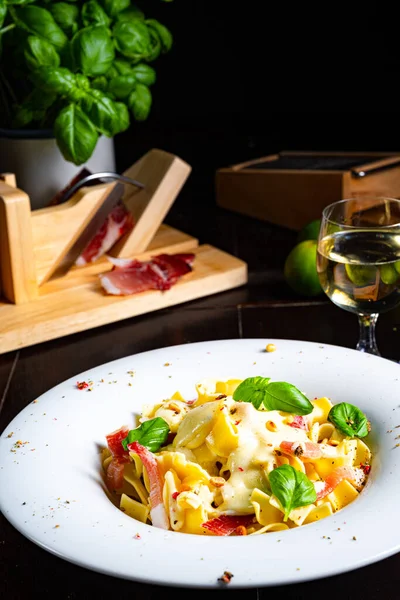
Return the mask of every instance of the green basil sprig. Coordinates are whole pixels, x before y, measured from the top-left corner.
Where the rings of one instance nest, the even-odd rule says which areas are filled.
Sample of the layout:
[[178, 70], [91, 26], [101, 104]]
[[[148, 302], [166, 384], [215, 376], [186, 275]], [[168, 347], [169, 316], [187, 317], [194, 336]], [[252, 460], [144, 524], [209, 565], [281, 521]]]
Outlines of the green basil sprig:
[[287, 521], [289, 515], [292, 510], [300, 507], [307, 506], [314, 503], [317, 498], [315, 489], [313, 483], [307, 478], [305, 474], [288, 465], [282, 465], [269, 473], [269, 480], [272, 493], [278, 500], [284, 510], [284, 521]]
[[128, 450], [128, 444], [132, 443], [136, 441], [150, 450], [150, 451], [155, 452], [164, 444], [168, 436], [169, 430], [169, 425], [162, 417], [157, 417], [142, 423], [138, 428], [130, 430], [126, 438], [121, 441], [124, 450]]
[[313, 405], [307, 398], [298, 388], [291, 384], [286, 382], [271, 382], [270, 378], [258, 376], [248, 378], [241, 382], [233, 394], [233, 399], [237, 401], [251, 402], [258, 410], [262, 404], [268, 410], [278, 410], [298, 415], [306, 415], [311, 413], [313, 409]]
[[148, 118], [152, 105], [152, 93], [149, 88], [156, 82], [156, 71], [148, 64], [172, 48], [173, 39], [169, 30], [156, 19], [150, 18], [130, 0], [0, 0], [0, 92], [0, 127], [27, 127], [53, 130], [59, 148], [65, 159], [78, 165], [87, 162], [94, 151], [99, 135], [112, 137], [128, 128], [132, 117], [138, 122]]
[[369, 432], [369, 423], [364, 413], [357, 407], [348, 403], [343, 402], [332, 406], [328, 415], [328, 420], [334, 424], [337, 429], [347, 436], [361, 438], [366, 436]]

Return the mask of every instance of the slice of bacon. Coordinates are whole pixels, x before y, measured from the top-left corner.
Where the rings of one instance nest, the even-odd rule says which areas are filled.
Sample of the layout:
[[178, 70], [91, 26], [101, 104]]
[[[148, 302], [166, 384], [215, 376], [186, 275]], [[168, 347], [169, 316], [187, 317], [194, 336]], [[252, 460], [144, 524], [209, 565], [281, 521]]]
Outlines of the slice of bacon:
[[112, 260], [114, 267], [112, 271], [108, 273], [99, 275], [102, 286], [108, 294], [117, 295], [129, 295], [152, 289], [160, 290], [164, 291], [170, 289], [173, 284], [181, 277], [192, 270], [192, 266], [195, 256], [194, 254], [177, 254], [171, 255], [165, 254], [161, 254], [153, 257], [150, 261], [126, 260], [117, 259]]
[[[357, 487], [361, 486], [365, 478], [365, 474], [362, 469], [348, 466], [343, 466], [337, 468], [328, 475], [324, 482], [324, 487], [317, 492], [317, 500], [320, 500], [329, 494], [345, 479], [346, 479]], [[318, 484], [320, 482], [314, 482]]]
[[106, 475], [106, 482], [107, 486], [110, 491], [114, 491], [122, 488], [123, 484], [124, 465], [129, 462], [129, 458], [125, 456], [117, 456], [112, 459], [107, 468]]
[[306, 420], [303, 416], [297, 415], [293, 418], [293, 421], [288, 425], [294, 428], [302, 429], [306, 431], [308, 430], [308, 424]]
[[119, 456], [128, 456], [128, 452], [124, 450], [121, 441], [126, 438], [129, 432], [129, 426], [125, 425], [120, 428], [106, 435], [106, 439], [108, 447], [110, 451], [114, 457]]
[[76, 261], [76, 265], [81, 266], [93, 262], [106, 253], [122, 236], [133, 228], [134, 224], [132, 216], [121, 200], [115, 207], [108, 216], [100, 228], [85, 248]]
[[280, 449], [286, 454], [287, 454], [301, 458], [317, 459], [323, 457], [323, 452], [319, 444], [313, 442], [303, 441], [294, 441], [296, 442], [288, 441], [282, 441], [280, 445]]
[[245, 527], [245, 528], [252, 524], [254, 520], [254, 515], [223, 515], [202, 523], [202, 527], [210, 531], [216, 535], [221, 536], [226, 536], [230, 535], [235, 532], [238, 528]]
[[127, 446], [130, 451], [136, 453], [141, 460], [148, 475], [150, 486], [150, 492], [149, 496], [150, 504], [150, 516], [152, 521], [152, 525], [159, 528], [169, 530], [169, 521], [162, 497], [163, 487], [163, 478], [160, 472], [158, 464], [154, 454], [138, 442], [133, 442]]

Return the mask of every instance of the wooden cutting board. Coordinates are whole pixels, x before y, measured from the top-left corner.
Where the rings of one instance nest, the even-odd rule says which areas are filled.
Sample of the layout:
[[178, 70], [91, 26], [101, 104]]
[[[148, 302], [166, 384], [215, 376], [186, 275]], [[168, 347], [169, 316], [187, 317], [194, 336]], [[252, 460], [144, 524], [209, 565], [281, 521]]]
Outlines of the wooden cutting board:
[[247, 266], [245, 262], [221, 250], [209, 245], [198, 245], [197, 239], [163, 224], [154, 237], [147, 251], [134, 257], [142, 260], [160, 252], [195, 252], [195, 258], [192, 272], [182, 277], [170, 290], [164, 291], [152, 290], [128, 296], [111, 296], [106, 294], [100, 285], [99, 274], [109, 271], [112, 267], [111, 263], [105, 259], [98, 260], [94, 264], [83, 267], [74, 267], [62, 278], [51, 280], [40, 287], [38, 298], [28, 303], [19, 305], [0, 301], [0, 354], [126, 319], [241, 286], [247, 282]]

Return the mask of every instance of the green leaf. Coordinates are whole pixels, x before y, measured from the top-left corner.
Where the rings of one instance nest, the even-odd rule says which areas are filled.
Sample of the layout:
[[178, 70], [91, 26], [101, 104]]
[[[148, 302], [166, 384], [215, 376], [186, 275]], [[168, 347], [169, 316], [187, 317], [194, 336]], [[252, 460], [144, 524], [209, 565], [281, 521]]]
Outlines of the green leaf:
[[366, 416], [359, 408], [351, 404], [345, 402], [334, 405], [331, 409], [328, 415], [328, 420], [332, 422], [338, 430], [347, 436], [361, 438], [367, 436], [369, 432], [369, 424]]
[[58, 2], [51, 5], [49, 8], [57, 24], [67, 33], [74, 33], [78, 28], [79, 10], [77, 6], [69, 4], [66, 2]]
[[116, 74], [123, 75], [130, 74], [132, 71], [132, 69], [129, 62], [125, 60], [120, 59], [116, 59], [113, 63], [113, 67], [115, 68], [116, 72], [114, 76], [118, 75]]
[[255, 377], [251, 377], [244, 380], [239, 384], [233, 394], [233, 399], [236, 401], [251, 402], [257, 410], [263, 404], [265, 393], [271, 379], [259, 376]]
[[306, 415], [311, 413], [313, 409], [313, 405], [303, 393], [298, 388], [291, 384], [284, 382], [271, 382], [268, 387], [264, 399], [264, 406], [269, 410], [279, 410], [298, 415]]
[[129, 431], [128, 436], [121, 442], [124, 449], [128, 451], [128, 444], [132, 443], [136, 441], [153, 452], [157, 452], [167, 439], [169, 431], [169, 425], [162, 417], [157, 417], [144, 422], [137, 428]]
[[167, 52], [171, 49], [173, 42], [173, 38], [171, 32], [163, 25], [158, 21], [154, 19], [146, 19], [145, 23], [154, 31], [155, 31], [160, 40], [161, 44], [161, 49], [163, 53]]
[[302, 392], [292, 384], [284, 382], [270, 382], [270, 378], [266, 378], [258, 376], [245, 379], [239, 384], [233, 395], [233, 400], [240, 401], [251, 402], [258, 410], [262, 404], [268, 410], [278, 410], [298, 415], [303, 415], [310, 414], [313, 409], [313, 405]]
[[135, 21], [117, 22], [113, 29], [114, 42], [117, 49], [121, 54], [129, 58], [137, 60], [148, 57], [151, 51], [151, 39], [149, 30], [145, 23], [139, 20], [133, 20]]
[[91, 83], [91, 87], [102, 91], [106, 91], [108, 86], [108, 82], [107, 78], [103, 75], [92, 79]]
[[128, 97], [130, 93], [134, 90], [136, 83], [136, 79], [134, 75], [118, 75], [109, 81], [108, 90], [114, 96], [119, 99], [123, 99]]
[[60, 58], [54, 46], [46, 40], [40, 37], [31, 35], [26, 39], [24, 54], [28, 67], [33, 70], [42, 67], [58, 67], [60, 63]]
[[142, 83], [148, 86], [153, 85], [156, 80], [156, 73], [154, 69], [150, 66], [144, 63], [140, 63], [131, 69], [131, 73], [134, 75], [138, 82]]
[[26, 126], [32, 121], [33, 117], [33, 113], [30, 107], [19, 105], [13, 107], [13, 113], [14, 113], [13, 117], [12, 126], [15, 128], [21, 128]]
[[31, 76], [33, 83], [45, 91], [58, 93], [65, 96], [73, 90], [75, 86], [75, 77], [68, 69], [61, 67], [41, 67], [33, 72]]
[[82, 99], [81, 108], [96, 128], [98, 130], [106, 136], [111, 137], [120, 132], [120, 113], [114, 101], [108, 96], [99, 90], [95, 90], [91, 89], [86, 93]]
[[7, 7], [5, 1], [6, 0], [0, 0], [0, 26], [1, 28], [3, 24], [6, 16], [7, 14]]
[[29, 4], [37, 1], [35, 0], [7, 0], [7, 2], [6, 3], [10, 5], [22, 5]]
[[90, 0], [84, 3], [82, 9], [82, 21], [85, 26], [96, 25], [104, 25], [108, 27], [111, 21], [107, 14], [99, 3], [95, 0]]
[[307, 478], [305, 474], [288, 465], [281, 465], [269, 473], [269, 480], [272, 493], [279, 501], [284, 511], [284, 521], [287, 521], [290, 513], [294, 509], [312, 504], [316, 501], [317, 497], [313, 483]]
[[88, 118], [76, 104], [72, 103], [62, 109], [56, 119], [54, 125], [54, 131], [57, 143], [65, 159], [77, 165], [85, 163], [91, 156], [95, 148], [98, 138], [98, 134], [94, 126]]
[[118, 133], [124, 131], [129, 128], [130, 124], [130, 120], [129, 113], [127, 106], [123, 103], [119, 102], [115, 102], [115, 106], [118, 112], [119, 120], [119, 128]]
[[76, 33], [71, 42], [72, 52], [76, 67], [82, 71], [85, 75], [94, 76], [101, 75], [106, 73], [110, 67], [115, 57], [115, 51], [109, 30], [105, 26], [99, 25], [84, 28]]
[[135, 90], [131, 93], [128, 100], [128, 104], [130, 109], [131, 110], [136, 121], [143, 121], [147, 119], [150, 112], [151, 107], [152, 103], [152, 97], [150, 89], [146, 85], [139, 83], [137, 83]]
[[122, 11], [117, 14], [116, 19], [119, 21], [131, 21], [136, 19], [143, 20], [144, 20], [144, 13], [136, 6], [131, 5], [131, 6]]
[[116, 17], [120, 12], [124, 10], [130, 6], [130, 0], [101, 0], [105, 10], [110, 17]]
[[43, 38], [52, 44], [58, 49], [62, 49], [67, 42], [68, 38], [63, 31], [57, 24], [49, 11], [41, 7], [29, 6], [11, 7], [9, 9], [13, 19], [16, 24], [30, 33]]

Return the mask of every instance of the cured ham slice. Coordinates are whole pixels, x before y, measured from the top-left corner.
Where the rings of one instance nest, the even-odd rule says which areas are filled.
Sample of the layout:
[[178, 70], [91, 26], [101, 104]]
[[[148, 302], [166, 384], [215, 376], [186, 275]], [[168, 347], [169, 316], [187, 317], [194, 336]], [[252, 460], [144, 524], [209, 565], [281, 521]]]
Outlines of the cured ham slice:
[[136, 453], [142, 461], [143, 465], [147, 472], [149, 480], [150, 488], [149, 500], [150, 502], [150, 515], [153, 526], [163, 529], [169, 530], [169, 521], [162, 497], [163, 487], [163, 479], [159, 469], [157, 461], [153, 453], [144, 446], [137, 442], [131, 442], [128, 446], [129, 451]]
[[99, 257], [103, 255], [126, 233], [132, 229], [134, 225], [132, 216], [121, 201], [111, 212], [106, 219], [103, 224], [88, 244], [76, 261], [76, 266], [81, 266], [96, 261]]
[[152, 257], [151, 261], [144, 261], [120, 259], [111, 259], [114, 265], [113, 271], [100, 275], [101, 285], [108, 294], [117, 295], [128, 295], [137, 293], [152, 289], [160, 290], [164, 291], [170, 289], [180, 277], [192, 271], [192, 266], [195, 256], [194, 254], [162, 254]]
[[231, 535], [233, 533], [239, 528], [243, 527], [247, 527], [254, 522], [254, 515], [240, 515], [236, 516], [232, 515], [222, 515], [203, 523], [201, 526], [216, 535], [223, 536]]

